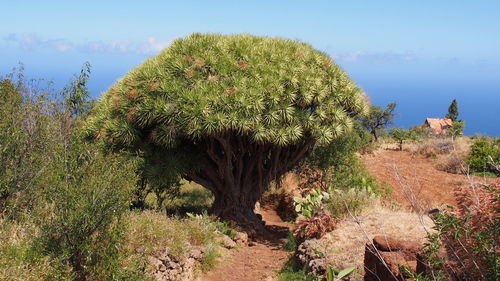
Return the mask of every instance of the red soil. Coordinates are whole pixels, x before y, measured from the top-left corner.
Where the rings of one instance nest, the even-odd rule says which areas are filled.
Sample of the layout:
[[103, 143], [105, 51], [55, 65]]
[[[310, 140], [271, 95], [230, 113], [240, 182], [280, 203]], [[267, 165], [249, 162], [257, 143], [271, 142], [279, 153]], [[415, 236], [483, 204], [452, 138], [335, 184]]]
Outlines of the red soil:
[[371, 174], [376, 177], [378, 182], [384, 182], [391, 186], [394, 191], [388, 196], [401, 205], [410, 209], [414, 208], [425, 211], [445, 205], [456, 205], [454, 197], [454, 191], [455, 187], [470, 185], [471, 181], [478, 186], [482, 183], [492, 183], [495, 179], [453, 174], [435, 169], [436, 160], [418, 155], [413, 155], [407, 151], [379, 150], [372, 154], [363, 156], [363, 160]]
[[267, 280], [272, 279], [288, 260], [291, 254], [283, 249], [285, 235], [290, 228], [290, 224], [283, 222], [274, 210], [262, 208], [260, 212], [269, 230], [269, 235], [254, 242], [252, 246], [242, 246], [238, 249], [230, 251], [229, 255], [211, 271], [201, 276], [201, 280], [206, 281], [218, 281], [222, 280], [229, 281], [248, 281]]

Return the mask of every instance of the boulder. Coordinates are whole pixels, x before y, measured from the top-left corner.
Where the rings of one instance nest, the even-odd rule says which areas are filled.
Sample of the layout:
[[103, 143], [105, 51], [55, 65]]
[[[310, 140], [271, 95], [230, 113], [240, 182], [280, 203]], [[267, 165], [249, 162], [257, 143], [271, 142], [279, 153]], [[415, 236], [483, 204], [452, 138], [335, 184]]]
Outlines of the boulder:
[[229, 236], [225, 235], [223, 235], [220, 239], [220, 241], [225, 248], [230, 249], [234, 248], [236, 245], [236, 244]]
[[242, 244], [247, 244], [248, 240], [248, 235], [246, 233], [242, 232], [237, 232], [234, 237], [233, 239], [236, 243], [241, 245]]
[[312, 240], [307, 240], [299, 245], [296, 252], [296, 256], [299, 262], [306, 267], [307, 272], [311, 272], [317, 275], [322, 275], [326, 272], [328, 265], [325, 258], [325, 254], [318, 248], [318, 240], [314, 239], [310, 239]]
[[205, 249], [203, 247], [197, 246], [193, 246], [189, 254], [189, 258], [190, 257], [198, 261], [202, 261], [202, 260], [204, 256]]
[[365, 274], [364, 281], [377, 281], [381, 280], [394, 281], [405, 281], [407, 276], [399, 269], [404, 266], [413, 272], [417, 272], [417, 257], [422, 247], [419, 243], [411, 241], [406, 241], [384, 236], [377, 236], [373, 239], [373, 243], [367, 243], [365, 247], [365, 253], [364, 262]]

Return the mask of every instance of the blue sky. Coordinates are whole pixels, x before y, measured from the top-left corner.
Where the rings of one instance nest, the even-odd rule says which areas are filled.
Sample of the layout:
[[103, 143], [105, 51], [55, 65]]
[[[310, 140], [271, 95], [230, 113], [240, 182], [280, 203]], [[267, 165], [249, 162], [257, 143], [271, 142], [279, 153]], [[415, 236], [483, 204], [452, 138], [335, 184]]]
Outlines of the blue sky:
[[367, 93], [375, 105], [384, 105], [391, 101], [398, 102], [396, 125], [404, 127], [419, 124], [427, 117], [436, 117], [444, 115], [451, 100], [457, 98], [462, 118], [466, 121], [466, 134], [483, 133], [500, 137], [500, 1], [252, 1], [14, 1], [0, 0], [2, 15], [0, 19], [0, 73], [6, 74], [21, 61], [25, 66], [27, 74], [32, 77], [52, 79], [57, 87], [62, 87], [87, 60], [92, 64], [91, 91], [97, 96], [130, 69], [168, 45], [175, 38], [185, 36], [193, 32], [241, 33], [292, 38], [308, 42], [331, 55]]

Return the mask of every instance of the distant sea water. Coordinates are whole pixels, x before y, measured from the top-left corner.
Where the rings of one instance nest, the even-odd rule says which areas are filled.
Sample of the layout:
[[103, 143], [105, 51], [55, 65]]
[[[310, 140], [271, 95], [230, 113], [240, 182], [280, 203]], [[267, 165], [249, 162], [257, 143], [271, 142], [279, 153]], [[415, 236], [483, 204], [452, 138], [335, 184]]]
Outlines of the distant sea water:
[[459, 119], [465, 120], [465, 135], [481, 134], [496, 137], [500, 137], [500, 91], [487, 88], [480, 89], [476, 88], [474, 90], [464, 88], [451, 90], [451, 86], [439, 87], [435, 85], [414, 85], [405, 83], [388, 85], [383, 83], [373, 83], [367, 82], [361, 85], [371, 98], [373, 104], [383, 107], [388, 103], [393, 101], [397, 103], [396, 110], [395, 127], [409, 127], [422, 124], [427, 117], [444, 117], [452, 100], [457, 99], [459, 111]]
[[373, 104], [384, 107], [388, 102], [397, 102], [396, 111], [397, 115], [394, 126], [407, 128], [421, 124], [429, 117], [444, 117], [452, 100], [456, 99], [458, 103], [459, 118], [465, 121], [465, 135], [481, 134], [498, 137], [500, 136], [500, 85], [499, 81], [500, 75], [500, 62], [482, 66], [473, 66], [456, 63], [436, 63], [431, 60], [404, 64], [372, 64], [368, 65], [350, 64], [343, 65], [352, 78], [363, 88], [370, 98]]

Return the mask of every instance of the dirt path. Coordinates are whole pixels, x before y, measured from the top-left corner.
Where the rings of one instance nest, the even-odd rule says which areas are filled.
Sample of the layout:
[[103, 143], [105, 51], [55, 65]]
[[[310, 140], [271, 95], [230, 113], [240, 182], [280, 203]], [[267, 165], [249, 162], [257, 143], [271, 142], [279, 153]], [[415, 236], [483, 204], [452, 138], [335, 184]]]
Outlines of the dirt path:
[[247, 281], [272, 280], [276, 276], [276, 272], [280, 270], [289, 258], [290, 252], [284, 251], [283, 246], [285, 241], [284, 237], [289, 230], [290, 224], [283, 222], [274, 210], [262, 208], [260, 213], [266, 223], [266, 227], [270, 230], [271, 235], [265, 239], [260, 239], [252, 244], [252, 246], [243, 246], [239, 249], [233, 250], [226, 256], [222, 262], [209, 272], [201, 276], [200, 280], [205, 281]]
[[[406, 207], [411, 208], [412, 202], [417, 201], [421, 210], [428, 210], [439, 207], [445, 204], [451, 205], [455, 205], [454, 194], [454, 190], [456, 187], [469, 185], [469, 178], [465, 175], [452, 174], [435, 169], [436, 164], [435, 160], [412, 154], [406, 151], [383, 150], [379, 150], [371, 155], [364, 155], [363, 159], [370, 173], [377, 178], [378, 181], [388, 183], [392, 188], [394, 193], [390, 195], [396, 202]], [[492, 182], [492, 179], [471, 176], [470, 179], [476, 184]]]

